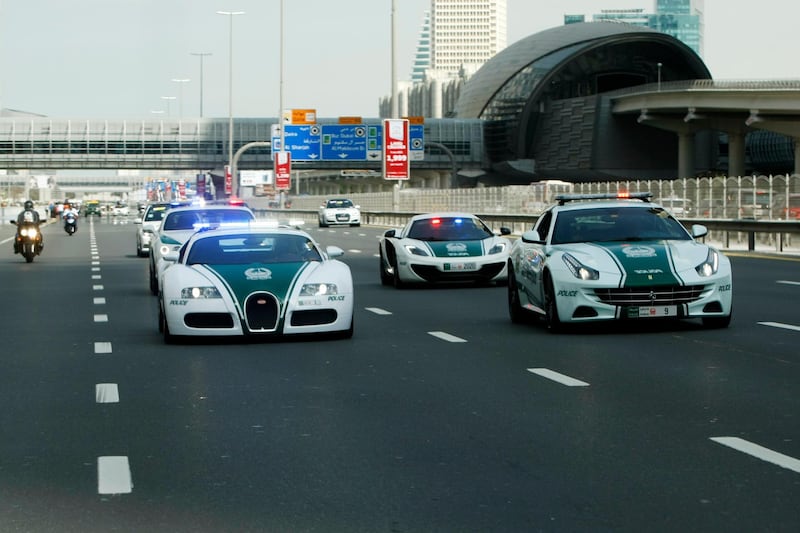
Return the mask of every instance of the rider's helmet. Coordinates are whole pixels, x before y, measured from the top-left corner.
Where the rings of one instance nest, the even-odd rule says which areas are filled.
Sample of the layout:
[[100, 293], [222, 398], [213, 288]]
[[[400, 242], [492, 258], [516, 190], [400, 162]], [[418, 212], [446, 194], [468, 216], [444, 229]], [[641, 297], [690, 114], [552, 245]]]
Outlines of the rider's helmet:
[[24, 209], [27, 210], [32, 210], [34, 207], [34, 205], [32, 201], [30, 200], [26, 200], [24, 203]]

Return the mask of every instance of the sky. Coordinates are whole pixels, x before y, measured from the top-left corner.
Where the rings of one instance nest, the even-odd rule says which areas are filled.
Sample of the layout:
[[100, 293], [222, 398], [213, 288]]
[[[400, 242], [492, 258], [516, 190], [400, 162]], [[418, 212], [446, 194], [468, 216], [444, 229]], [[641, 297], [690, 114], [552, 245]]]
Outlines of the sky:
[[[282, 109], [315, 109], [319, 117], [355, 116], [377, 118], [379, 99], [390, 92], [392, 79], [391, 0], [283, 0], [283, 25], [280, 14], [281, 0], [0, 0], [0, 107], [46, 115], [55, 118], [102, 118], [115, 119], [192, 118], [200, 116], [201, 90], [204, 117], [276, 117]], [[799, 0], [761, 0], [747, 3], [730, 0], [705, 0], [705, 62], [715, 79], [800, 79], [800, 41], [795, 30], [800, 17]], [[508, 45], [542, 30], [562, 25], [564, 14], [592, 14], [608, 8], [643, 8], [652, 13], [655, 0], [508, 0]], [[430, 7], [430, 0], [395, 0], [395, 68], [398, 80], [408, 80], [424, 11]], [[219, 15], [217, 11], [244, 11], [243, 15]], [[191, 53], [211, 54], [201, 58]]]

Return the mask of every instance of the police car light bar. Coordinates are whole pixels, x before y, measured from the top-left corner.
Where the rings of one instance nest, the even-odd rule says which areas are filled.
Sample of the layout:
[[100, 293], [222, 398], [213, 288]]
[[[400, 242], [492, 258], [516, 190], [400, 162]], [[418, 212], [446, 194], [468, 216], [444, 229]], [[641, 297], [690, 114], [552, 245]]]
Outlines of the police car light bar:
[[618, 193], [604, 193], [582, 194], [565, 194], [554, 196], [559, 205], [563, 205], [568, 202], [574, 201], [591, 200], [614, 200], [627, 199], [640, 200], [649, 203], [653, 196], [651, 192], [643, 192], [635, 193], [622, 192]]

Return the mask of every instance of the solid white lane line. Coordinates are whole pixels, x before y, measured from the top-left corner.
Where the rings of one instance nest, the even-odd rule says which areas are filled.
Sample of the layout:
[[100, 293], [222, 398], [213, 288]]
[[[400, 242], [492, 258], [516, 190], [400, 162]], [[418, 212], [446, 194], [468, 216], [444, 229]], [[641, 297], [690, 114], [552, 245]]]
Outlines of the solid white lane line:
[[777, 465], [795, 472], [800, 473], [800, 460], [774, 451], [740, 438], [734, 437], [712, 437], [710, 440], [729, 447], [757, 458]]
[[133, 487], [129, 463], [127, 456], [102, 456], [98, 458], [98, 494], [122, 494], [131, 493]]
[[372, 307], [367, 307], [366, 310], [378, 315], [390, 315], [393, 314], [389, 311], [380, 308]]
[[112, 346], [111, 342], [94, 342], [94, 354], [103, 354], [112, 353]]
[[430, 332], [426, 332], [430, 335], [445, 341], [453, 343], [463, 343], [467, 342], [466, 340], [441, 331], [432, 331]]
[[119, 396], [118, 385], [113, 383], [102, 383], [95, 386], [96, 403], [119, 403]]
[[103, 297], [97, 297], [93, 298], [93, 303], [96, 305], [102, 305], [106, 304], [106, 299]]
[[559, 383], [566, 386], [577, 387], [589, 386], [589, 383], [584, 382], [560, 373], [544, 368], [528, 368], [527, 370], [532, 373]]
[[800, 282], [796, 281], [782, 280], [778, 280], [777, 283], [780, 284], [793, 285], [800, 286]]
[[108, 315], [106, 314], [95, 314], [94, 317], [94, 322], [108, 322]]
[[758, 322], [758, 324], [771, 327], [790, 330], [795, 331], [800, 331], [800, 326], [775, 322]]

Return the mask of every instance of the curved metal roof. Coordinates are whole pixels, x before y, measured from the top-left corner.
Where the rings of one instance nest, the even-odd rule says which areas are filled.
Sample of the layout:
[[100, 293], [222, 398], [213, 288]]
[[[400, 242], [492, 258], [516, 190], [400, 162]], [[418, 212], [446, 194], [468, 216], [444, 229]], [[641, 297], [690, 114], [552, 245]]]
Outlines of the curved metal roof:
[[571, 24], [555, 27], [529, 36], [518, 41], [500, 52], [482, 66], [466, 83], [459, 97], [455, 111], [456, 116], [462, 118], [478, 118], [493, 96], [519, 71], [555, 52], [568, 48], [574, 48], [571, 58], [579, 55], [581, 50], [592, 48], [604, 42], [611, 44], [618, 42], [639, 38], [651, 41], [659, 41], [667, 45], [682, 49], [682, 54], [700, 77], [710, 78], [710, 73], [700, 58], [687, 46], [677, 39], [662, 32], [645, 27], [615, 22], [603, 21]]

